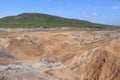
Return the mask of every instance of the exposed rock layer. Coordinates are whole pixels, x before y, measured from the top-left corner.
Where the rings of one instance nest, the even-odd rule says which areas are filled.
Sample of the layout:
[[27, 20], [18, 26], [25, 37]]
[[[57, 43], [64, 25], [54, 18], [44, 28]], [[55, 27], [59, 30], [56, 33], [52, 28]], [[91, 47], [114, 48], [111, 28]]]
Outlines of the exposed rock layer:
[[118, 31], [65, 31], [61, 32], [54, 31], [50, 32], [24, 32], [6, 33], [5, 31], [6, 34], [1, 33], [0, 36], [0, 80], [119, 80], [120, 78], [120, 32]]

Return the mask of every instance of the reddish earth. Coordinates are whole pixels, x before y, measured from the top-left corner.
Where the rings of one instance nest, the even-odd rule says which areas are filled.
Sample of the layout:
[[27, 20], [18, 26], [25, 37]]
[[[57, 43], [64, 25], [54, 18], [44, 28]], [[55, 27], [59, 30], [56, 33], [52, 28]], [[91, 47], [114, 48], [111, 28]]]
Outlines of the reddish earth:
[[47, 31], [38, 31], [32, 32], [27, 31], [21, 32], [23, 31], [15, 32], [6, 32], [4, 31], [0, 33], [0, 80], [120, 80], [120, 32], [118, 31]]

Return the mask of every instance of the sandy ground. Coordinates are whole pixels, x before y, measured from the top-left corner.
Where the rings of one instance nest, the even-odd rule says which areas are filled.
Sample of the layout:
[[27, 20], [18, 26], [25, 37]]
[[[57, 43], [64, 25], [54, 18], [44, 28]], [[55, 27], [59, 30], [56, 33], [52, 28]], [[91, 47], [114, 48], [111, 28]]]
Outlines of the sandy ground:
[[120, 78], [120, 31], [118, 30], [112, 30], [114, 31], [108, 30], [94, 30], [96, 31], [91, 30], [87, 31], [87, 30], [57, 30], [27, 30], [19, 29], [15, 30], [9, 29], [0, 29], [0, 80], [119, 80]]

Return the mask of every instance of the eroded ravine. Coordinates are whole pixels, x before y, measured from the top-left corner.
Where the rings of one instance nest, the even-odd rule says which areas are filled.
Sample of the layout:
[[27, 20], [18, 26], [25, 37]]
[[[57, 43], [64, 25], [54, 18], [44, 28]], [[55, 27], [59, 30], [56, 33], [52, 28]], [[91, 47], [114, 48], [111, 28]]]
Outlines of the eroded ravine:
[[0, 80], [119, 80], [120, 78], [120, 32], [118, 31], [66, 31], [60, 32], [55, 31], [51, 32], [42, 32], [36, 31], [38, 32], [17, 32], [7, 33], [5, 32], [0, 34]]

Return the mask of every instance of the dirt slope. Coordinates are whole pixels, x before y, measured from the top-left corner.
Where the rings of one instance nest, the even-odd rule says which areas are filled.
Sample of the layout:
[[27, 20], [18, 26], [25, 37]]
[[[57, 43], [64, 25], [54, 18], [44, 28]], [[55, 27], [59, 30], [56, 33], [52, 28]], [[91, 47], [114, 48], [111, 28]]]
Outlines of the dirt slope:
[[25, 32], [1, 33], [0, 36], [0, 80], [120, 80], [120, 32], [118, 31], [67, 31], [59, 32], [61, 31], [43, 32], [38, 32], [40, 31], [34, 32], [29, 32]]

